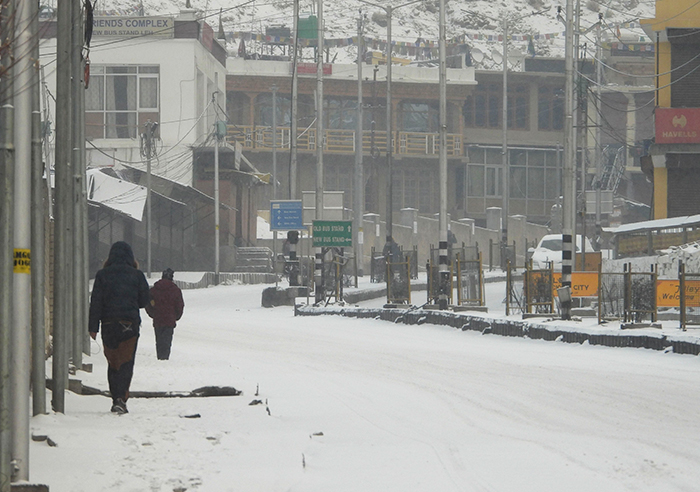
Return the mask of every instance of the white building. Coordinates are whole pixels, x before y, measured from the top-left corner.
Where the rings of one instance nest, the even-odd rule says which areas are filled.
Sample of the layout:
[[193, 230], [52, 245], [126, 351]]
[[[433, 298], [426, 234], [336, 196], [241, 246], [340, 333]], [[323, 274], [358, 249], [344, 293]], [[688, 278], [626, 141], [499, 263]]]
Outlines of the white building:
[[[214, 129], [216, 119], [224, 119], [226, 68], [226, 50], [216, 38], [214, 30], [203, 21], [196, 19], [194, 10], [183, 10], [177, 17], [95, 17], [89, 56], [89, 78], [86, 93], [87, 168], [123, 164], [145, 170], [146, 160], [141, 154], [141, 136], [148, 121], [158, 123], [156, 147], [156, 154], [152, 161], [152, 173], [188, 185], [193, 185], [192, 147], [203, 144]], [[56, 23], [54, 19], [42, 22], [41, 63], [45, 73], [44, 89], [56, 94]], [[42, 101], [48, 101], [49, 114], [56, 114], [52, 97], [43, 97]]]

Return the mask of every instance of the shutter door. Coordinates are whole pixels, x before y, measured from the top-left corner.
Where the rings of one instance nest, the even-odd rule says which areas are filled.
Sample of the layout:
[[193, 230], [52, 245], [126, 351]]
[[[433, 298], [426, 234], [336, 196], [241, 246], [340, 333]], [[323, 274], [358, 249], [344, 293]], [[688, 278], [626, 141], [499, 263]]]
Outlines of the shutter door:
[[687, 166], [668, 169], [668, 217], [674, 217], [694, 215], [700, 213], [700, 155], [695, 155], [698, 160], [694, 168]]
[[672, 71], [671, 106], [695, 108], [700, 107], [700, 55], [700, 35], [698, 30], [692, 29], [669, 29], [668, 34], [671, 45], [671, 65]]

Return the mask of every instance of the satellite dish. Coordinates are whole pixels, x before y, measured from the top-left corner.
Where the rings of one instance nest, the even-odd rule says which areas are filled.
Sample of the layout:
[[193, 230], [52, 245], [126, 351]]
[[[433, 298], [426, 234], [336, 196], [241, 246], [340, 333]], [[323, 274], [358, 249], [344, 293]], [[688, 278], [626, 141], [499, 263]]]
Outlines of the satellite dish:
[[475, 63], [481, 63], [484, 58], [484, 54], [479, 48], [475, 48], [471, 50], [471, 54], [472, 58]]
[[494, 61], [498, 64], [501, 64], [503, 61], [503, 57], [501, 53], [497, 50], [494, 47], [491, 52], [491, 56]]
[[519, 49], [515, 48], [508, 51], [508, 60], [509, 66], [516, 67], [521, 65], [523, 60], [525, 56], [523, 52]]

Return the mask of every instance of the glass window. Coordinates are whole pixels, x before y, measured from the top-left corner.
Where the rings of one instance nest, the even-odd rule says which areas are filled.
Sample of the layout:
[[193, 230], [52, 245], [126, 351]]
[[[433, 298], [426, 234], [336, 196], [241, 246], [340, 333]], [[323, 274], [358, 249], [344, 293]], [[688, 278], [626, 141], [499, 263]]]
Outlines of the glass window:
[[474, 197], [484, 197], [484, 166], [478, 165], [469, 165], [468, 170], [468, 181], [467, 185], [468, 191], [468, 195]]
[[509, 192], [510, 198], [527, 198], [527, 183], [526, 179], [527, 173], [525, 167], [510, 166], [510, 171]]
[[154, 77], [142, 77], [139, 81], [140, 85], [139, 90], [139, 109], [158, 109], [158, 79]]
[[412, 132], [420, 132], [422, 133], [436, 131], [438, 127], [438, 112], [434, 110], [428, 103], [409, 103], [403, 102], [400, 107], [401, 114], [400, 117], [401, 131]]
[[544, 168], [538, 168], [528, 167], [528, 186], [527, 191], [529, 199], [544, 199]]
[[486, 196], [496, 197], [497, 196], [502, 196], [502, 168], [498, 167], [486, 167], [486, 188], [485, 192]]
[[499, 84], [481, 84], [477, 86], [473, 95], [466, 98], [463, 107], [463, 113], [464, 123], [466, 127], [493, 128], [497, 128], [501, 127], [502, 96], [502, 86]]
[[538, 122], [539, 130], [559, 130], [563, 129], [564, 123], [564, 91], [562, 87], [558, 86], [540, 86], [538, 90]]
[[[100, 65], [92, 65], [90, 81], [86, 94], [86, 121], [91, 122], [86, 128], [87, 138], [137, 138], [139, 131], [138, 124], [145, 118], [158, 120], [159, 96], [159, 67], [131, 65], [120, 66]], [[141, 111], [148, 115], [140, 115]]]

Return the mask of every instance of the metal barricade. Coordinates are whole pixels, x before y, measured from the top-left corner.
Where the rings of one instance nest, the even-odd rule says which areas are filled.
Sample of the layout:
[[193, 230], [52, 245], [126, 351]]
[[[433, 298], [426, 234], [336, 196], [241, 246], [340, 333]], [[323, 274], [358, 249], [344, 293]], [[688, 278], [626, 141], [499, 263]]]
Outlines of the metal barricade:
[[552, 264], [550, 261], [549, 268], [536, 270], [532, 269], [530, 264], [525, 271], [524, 280], [524, 294], [525, 298], [526, 312], [532, 314], [545, 314], [554, 313], [553, 276], [553, 271]]
[[411, 276], [411, 263], [409, 257], [403, 256], [404, 260], [396, 262], [387, 262], [386, 272], [387, 284], [387, 304], [411, 304], [410, 284]]
[[457, 279], [457, 301], [458, 305], [471, 306], [484, 306], [484, 288], [482, 264], [481, 255], [477, 252], [477, 259], [462, 259], [459, 252], [457, 253], [455, 262]]
[[599, 322], [614, 320], [638, 323], [649, 317], [652, 323], [657, 320], [657, 273], [655, 265], [650, 272], [633, 272], [631, 262], [624, 265], [623, 273], [615, 272], [603, 272], [599, 270], [599, 313], [598, 318]]
[[680, 328], [685, 332], [689, 325], [700, 326], [700, 273], [690, 273], [686, 272], [684, 263], [679, 261], [679, 289], [680, 311]]
[[515, 281], [519, 279], [517, 273], [517, 267], [510, 262], [507, 263], [506, 278], [506, 291], [505, 308], [506, 316], [513, 314], [521, 314], [526, 312], [526, 307], [524, 291], [524, 287], [525, 283], [521, 281]]
[[651, 322], [655, 322], [657, 317], [657, 305], [656, 286], [657, 274], [655, 264], [650, 272], [632, 272], [630, 263], [627, 272], [627, 297], [629, 300], [625, 315], [625, 321], [637, 323], [643, 321], [649, 315]]
[[371, 248], [370, 267], [370, 283], [380, 283], [386, 281], [386, 259], [382, 254], [377, 252], [374, 247]]

